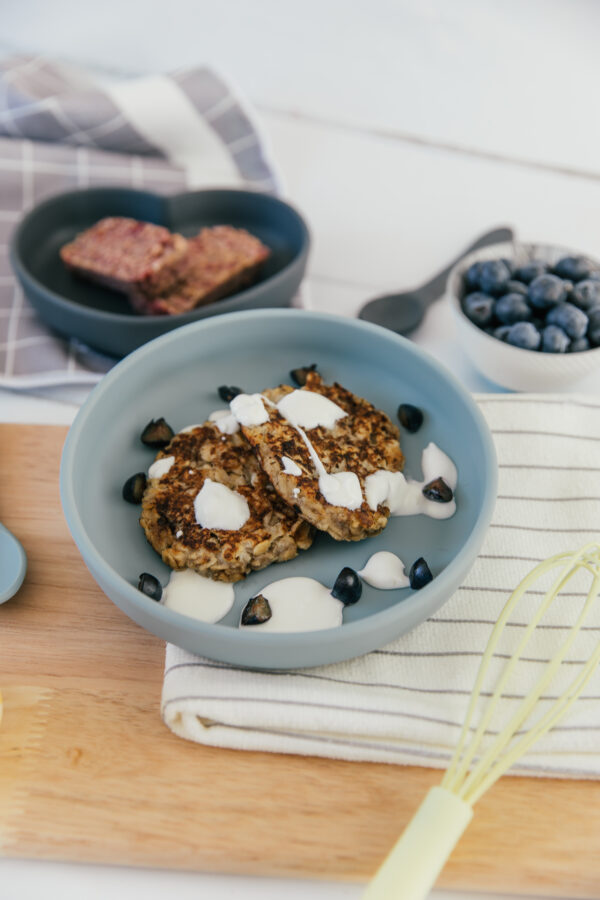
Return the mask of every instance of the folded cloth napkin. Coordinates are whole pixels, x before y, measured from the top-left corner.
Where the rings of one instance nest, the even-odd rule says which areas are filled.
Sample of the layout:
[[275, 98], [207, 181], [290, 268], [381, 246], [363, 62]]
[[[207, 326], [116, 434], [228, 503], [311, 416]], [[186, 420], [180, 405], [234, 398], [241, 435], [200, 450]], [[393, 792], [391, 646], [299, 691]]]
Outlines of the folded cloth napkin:
[[[483, 650], [504, 603], [517, 584], [542, 559], [600, 538], [600, 400], [585, 396], [479, 395], [476, 399], [492, 431], [499, 460], [499, 492], [494, 517], [480, 554], [464, 583], [432, 619], [381, 649], [344, 663], [285, 673], [251, 672], [200, 658], [173, 646], [167, 646], [162, 702], [163, 721], [178, 735], [200, 743], [233, 748], [445, 767], [456, 743]], [[530, 752], [515, 773], [600, 778], [600, 669], [566, 718]], [[575, 579], [543, 619], [526, 650], [499, 711], [502, 722], [531, 685], [575, 619], [590, 583]], [[598, 643], [600, 632], [600, 606], [598, 602], [541, 705], [542, 712], [571, 680]], [[492, 662], [492, 681], [514, 648], [547, 583], [541, 584], [515, 610]]]
[[88, 73], [38, 57], [12, 57], [0, 63], [0, 353], [0, 387], [27, 389], [67, 384], [95, 384], [116, 361], [92, 351], [76, 339], [67, 340], [54, 334], [37, 318], [12, 274], [7, 251], [12, 231], [29, 208], [51, 194], [84, 186], [122, 185], [171, 195], [192, 186], [240, 186], [273, 193], [279, 187], [262, 139], [248, 109], [219, 75], [207, 68], [188, 69], [170, 75], [97, 82]]

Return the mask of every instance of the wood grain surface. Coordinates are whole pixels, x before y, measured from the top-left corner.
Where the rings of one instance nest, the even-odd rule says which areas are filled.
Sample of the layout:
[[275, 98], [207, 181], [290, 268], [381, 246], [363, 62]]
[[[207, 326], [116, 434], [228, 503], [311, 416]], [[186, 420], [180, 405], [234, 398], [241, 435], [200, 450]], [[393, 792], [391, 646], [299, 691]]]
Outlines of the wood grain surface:
[[[164, 647], [162, 641], [135, 625], [101, 593], [86, 570], [63, 520], [58, 491], [59, 458], [66, 431], [63, 427], [1, 425], [0, 430], [0, 519], [17, 535], [26, 549], [30, 567], [19, 595], [0, 608], [0, 684], [6, 704], [0, 732], [0, 851], [4, 856], [101, 862], [225, 872], [362, 880], [370, 876], [440, 772], [428, 769], [205, 748], [174, 737], [162, 723], [159, 712]], [[475, 817], [441, 876], [440, 885], [453, 888], [600, 899], [600, 783], [506, 777], [477, 805]]]

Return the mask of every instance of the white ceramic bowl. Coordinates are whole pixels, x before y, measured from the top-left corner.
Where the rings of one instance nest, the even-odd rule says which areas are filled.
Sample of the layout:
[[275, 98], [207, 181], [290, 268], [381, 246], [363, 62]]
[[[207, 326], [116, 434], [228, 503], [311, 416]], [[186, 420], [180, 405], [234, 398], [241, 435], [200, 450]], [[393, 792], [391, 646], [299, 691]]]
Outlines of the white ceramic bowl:
[[[463, 258], [451, 271], [447, 284], [447, 293], [450, 299], [456, 323], [458, 336], [462, 348], [473, 363], [485, 376], [504, 387], [519, 391], [536, 392], [547, 392], [562, 388], [579, 380], [600, 367], [600, 347], [576, 353], [554, 354], [517, 348], [489, 335], [471, 322], [464, 313], [461, 306], [461, 300], [464, 295], [464, 276], [468, 268], [477, 261], [506, 258], [521, 266], [531, 259], [542, 259], [553, 265], [562, 257], [572, 255], [581, 256], [581, 253], [567, 248], [540, 244], [521, 243], [516, 241], [496, 245], [476, 251]], [[593, 260], [595, 266], [600, 267], [600, 262]]]

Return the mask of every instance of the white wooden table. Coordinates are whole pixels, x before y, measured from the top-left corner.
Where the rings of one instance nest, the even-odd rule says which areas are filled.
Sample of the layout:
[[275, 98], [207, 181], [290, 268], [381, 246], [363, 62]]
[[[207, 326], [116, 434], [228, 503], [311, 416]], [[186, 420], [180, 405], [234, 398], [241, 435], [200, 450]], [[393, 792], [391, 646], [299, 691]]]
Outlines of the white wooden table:
[[[3, 4], [0, 49], [53, 55], [112, 71], [149, 73], [208, 61], [236, 81], [240, 90], [254, 103], [291, 199], [305, 214], [314, 236], [306, 302], [313, 308], [351, 316], [372, 295], [421, 283], [478, 234], [496, 224], [511, 224], [522, 238], [558, 243], [600, 256], [600, 122], [595, 103], [600, 70], [597, 47], [600, 7], [594, 0], [486, 0], [372, 0], [367, 4], [336, 0], [306, 0], [300, 5], [271, 0], [224, 0], [210, 4], [202, 0], [106, 0], [94, 5], [58, 0], [46, 5], [32, 0], [8, 0]], [[63, 898], [146, 898], [237, 897], [286, 900], [309, 895], [327, 900], [360, 897], [356, 886], [16, 861], [0, 862], [1, 894], [9, 900], [31, 900], [41, 895]], [[436, 303], [414, 337], [473, 390], [498, 390], [466, 362], [454, 338], [447, 304]], [[42, 398], [0, 391], [0, 421], [70, 422], [84, 394], [71, 388]], [[599, 392], [600, 375], [578, 384], [578, 390]], [[437, 900], [455, 895], [435, 892]]]

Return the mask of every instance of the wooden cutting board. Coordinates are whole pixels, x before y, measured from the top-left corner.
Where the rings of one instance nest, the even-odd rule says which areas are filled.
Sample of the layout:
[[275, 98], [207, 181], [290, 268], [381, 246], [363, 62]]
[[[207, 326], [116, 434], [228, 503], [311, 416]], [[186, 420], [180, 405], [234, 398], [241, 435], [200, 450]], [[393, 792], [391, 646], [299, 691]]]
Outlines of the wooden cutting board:
[[[0, 608], [0, 683], [6, 708], [0, 731], [0, 851], [4, 856], [101, 862], [212, 871], [365, 881], [374, 871], [429, 788], [441, 779], [439, 770], [205, 748], [172, 736], [159, 716], [164, 643], [132, 622], [101, 593], [88, 573], [69, 534], [61, 512], [58, 484], [59, 458], [66, 431], [63, 427], [2, 425], [0, 429], [0, 518], [22, 541], [30, 561], [26, 581], [17, 596]], [[477, 805], [475, 817], [440, 878], [440, 885], [453, 888], [600, 899], [600, 783], [506, 777]]]

